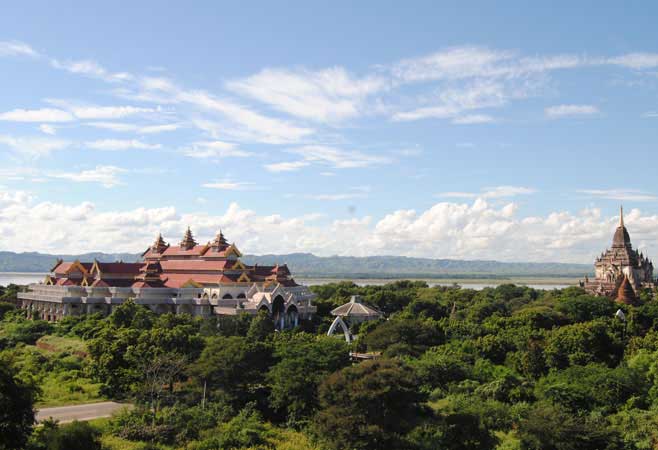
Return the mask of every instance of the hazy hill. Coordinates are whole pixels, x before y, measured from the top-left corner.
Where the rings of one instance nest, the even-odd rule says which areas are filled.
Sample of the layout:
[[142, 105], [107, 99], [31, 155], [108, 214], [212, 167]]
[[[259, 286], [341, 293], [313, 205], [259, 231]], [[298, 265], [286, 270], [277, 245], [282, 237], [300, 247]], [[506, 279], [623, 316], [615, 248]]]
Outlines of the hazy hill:
[[[295, 276], [318, 277], [339, 277], [348, 275], [353, 278], [426, 277], [506, 277], [514, 276], [545, 277], [579, 277], [592, 271], [592, 265], [551, 263], [507, 263], [485, 260], [463, 260], [416, 258], [395, 256], [351, 257], [334, 256], [330, 257], [320, 257], [307, 253], [293, 253], [284, 255], [245, 255], [243, 259], [248, 264], [272, 265], [286, 263]], [[104, 262], [122, 260], [126, 262], [138, 261], [140, 256], [136, 254], [122, 253], [117, 254], [91, 253], [76, 255], [52, 255], [33, 252], [27, 253], [0, 252], [0, 272], [47, 272], [53, 265], [56, 259], [90, 261], [94, 259]]]
[[98, 252], [75, 255], [56, 255], [33, 252], [19, 253], [0, 251], [0, 272], [48, 272], [53, 266], [58, 258], [70, 261], [77, 259], [81, 261], [92, 261], [96, 259], [101, 262], [112, 262], [120, 260], [127, 262], [134, 262], [139, 260], [140, 255], [125, 253], [110, 254]]
[[320, 257], [306, 253], [294, 253], [283, 255], [263, 255], [257, 256], [247, 255], [242, 259], [247, 263], [269, 265], [279, 263], [286, 263], [294, 274], [309, 276], [319, 276], [332, 277], [348, 274], [352, 277], [395, 277], [399, 276], [434, 277], [535, 276], [551, 276], [580, 277], [592, 271], [592, 265], [552, 263], [507, 263], [485, 260], [464, 260], [417, 258], [397, 256], [347, 257], [340, 256]]

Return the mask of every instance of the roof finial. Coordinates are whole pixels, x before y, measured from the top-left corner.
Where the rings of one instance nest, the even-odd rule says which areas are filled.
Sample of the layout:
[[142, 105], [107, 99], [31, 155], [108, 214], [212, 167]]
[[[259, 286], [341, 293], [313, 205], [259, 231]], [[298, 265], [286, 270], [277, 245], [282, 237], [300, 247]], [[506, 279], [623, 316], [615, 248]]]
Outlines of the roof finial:
[[197, 245], [197, 242], [195, 241], [190, 228], [189, 225], [181, 242], [179, 246], [187, 250], [191, 249], [192, 248]]
[[622, 204], [620, 207], [620, 227], [624, 227], [623, 207], [623, 205]]

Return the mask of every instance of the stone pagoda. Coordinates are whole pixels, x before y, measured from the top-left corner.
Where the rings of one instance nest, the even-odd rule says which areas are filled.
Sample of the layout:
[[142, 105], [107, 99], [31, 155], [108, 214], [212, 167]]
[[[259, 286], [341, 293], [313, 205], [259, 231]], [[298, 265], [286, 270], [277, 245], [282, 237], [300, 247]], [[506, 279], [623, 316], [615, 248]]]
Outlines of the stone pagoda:
[[595, 295], [608, 296], [614, 298], [623, 303], [635, 303], [641, 289], [655, 287], [655, 280], [653, 276], [653, 263], [642, 253], [632, 248], [630, 236], [625, 226], [622, 207], [620, 211], [620, 221], [613, 238], [612, 246], [597, 258], [595, 264], [595, 278], [590, 280], [587, 276], [581, 284], [587, 292]]

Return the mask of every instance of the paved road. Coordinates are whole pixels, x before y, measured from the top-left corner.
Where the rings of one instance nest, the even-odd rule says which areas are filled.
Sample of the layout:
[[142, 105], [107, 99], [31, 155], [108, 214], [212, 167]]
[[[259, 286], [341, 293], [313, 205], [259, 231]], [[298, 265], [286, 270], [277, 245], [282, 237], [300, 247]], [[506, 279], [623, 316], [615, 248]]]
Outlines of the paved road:
[[75, 420], [81, 421], [112, 416], [114, 412], [126, 407], [131, 408], [130, 404], [122, 404], [114, 402], [103, 402], [99, 403], [87, 404], [47, 408], [44, 408], [37, 411], [36, 418], [39, 423], [48, 418], [53, 418], [63, 423]]

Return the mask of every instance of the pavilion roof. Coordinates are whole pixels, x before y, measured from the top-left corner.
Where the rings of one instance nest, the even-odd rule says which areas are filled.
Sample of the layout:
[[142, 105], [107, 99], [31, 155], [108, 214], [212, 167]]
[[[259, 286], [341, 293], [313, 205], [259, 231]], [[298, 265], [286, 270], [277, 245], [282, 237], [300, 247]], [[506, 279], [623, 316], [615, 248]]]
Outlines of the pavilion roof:
[[371, 318], [380, 317], [383, 315], [381, 312], [362, 303], [359, 296], [352, 296], [349, 302], [332, 310], [331, 314], [335, 316], [348, 317], [366, 317]]

